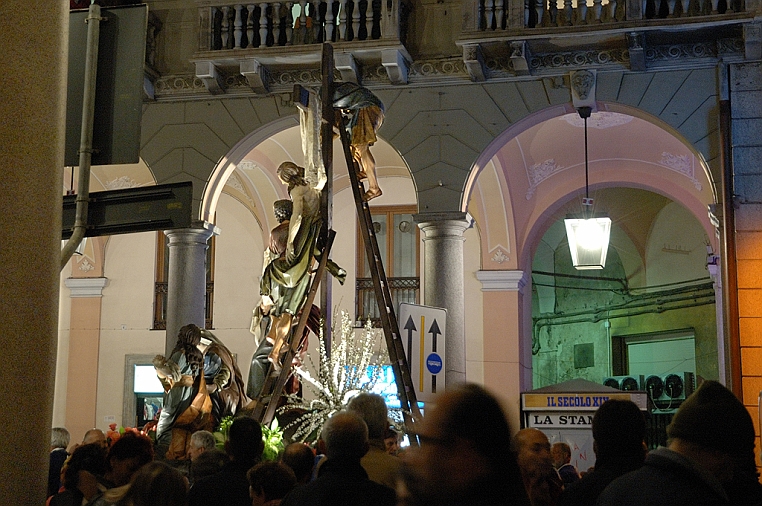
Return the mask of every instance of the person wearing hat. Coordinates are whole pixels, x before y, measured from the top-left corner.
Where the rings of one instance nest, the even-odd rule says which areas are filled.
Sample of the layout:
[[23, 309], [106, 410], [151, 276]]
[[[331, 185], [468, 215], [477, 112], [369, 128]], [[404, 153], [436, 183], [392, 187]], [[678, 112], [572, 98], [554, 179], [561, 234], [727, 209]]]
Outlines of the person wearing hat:
[[732, 392], [716, 381], [705, 381], [679, 408], [667, 430], [668, 446], [650, 452], [641, 468], [614, 480], [601, 494], [597, 504], [601, 506], [669, 505], [694, 505], [753, 504], [762, 498], [758, 495], [759, 487], [754, 487], [748, 480], [756, 474], [748, 468], [754, 461], [754, 427], [748, 411]]

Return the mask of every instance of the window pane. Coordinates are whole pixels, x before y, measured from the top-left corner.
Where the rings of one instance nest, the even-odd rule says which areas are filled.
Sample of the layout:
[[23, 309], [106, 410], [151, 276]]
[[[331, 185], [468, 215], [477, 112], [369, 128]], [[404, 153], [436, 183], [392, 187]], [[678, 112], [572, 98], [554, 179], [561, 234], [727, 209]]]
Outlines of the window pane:
[[394, 214], [393, 237], [393, 252], [394, 260], [392, 277], [411, 277], [415, 276], [417, 271], [416, 266], [417, 262], [416, 253], [417, 242], [416, 241], [416, 235], [417, 228], [413, 221], [412, 214]]
[[[387, 249], [387, 214], [379, 214], [377, 215], [372, 215], [374, 229], [375, 231], [378, 247], [385, 270], [388, 268]], [[370, 276], [370, 272], [367, 259], [367, 253], [365, 253], [363, 260], [363, 272], [366, 276]]]

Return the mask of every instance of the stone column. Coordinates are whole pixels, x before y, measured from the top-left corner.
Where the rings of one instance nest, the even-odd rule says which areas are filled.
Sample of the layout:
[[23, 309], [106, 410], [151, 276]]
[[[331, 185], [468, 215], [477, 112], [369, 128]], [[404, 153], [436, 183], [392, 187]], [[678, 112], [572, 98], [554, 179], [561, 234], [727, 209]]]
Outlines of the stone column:
[[520, 393], [531, 388], [531, 341], [523, 335], [522, 324], [525, 320], [523, 292], [529, 276], [526, 272], [518, 270], [490, 271], [476, 271], [476, 277], [482, 284], [483, 300], [484, 340], [483, 354], [484, 366], [484, 386], [497, 395], [506, 408], [512, 428], [520, 427]]
[[87, 430], [97, 426], [96, 411], [101, 320], [102, 290], [107, 284], [108, 280], [103, 276], [93, 278], [67, 278], [64, 282], [70, 291], [71, 303], [71, 322], [70, 329], [68, 370], [66, 390], [66, 426], [72, 436], [72, 440], [81, 440]]
[[23, 506], [44, 505], [49, 455], [58, 329], [63, 165], [68, 36], [68, 5], [61, 1], [36, 1], [30, 3], [0, 2], [0, 44], [3, 49], [4, 74], [0, 82], [0, 92], [5, 99], [0, 102], [0, 164], [3, 168], [3, 197], [0, 201], [0, 212], [6, 219], [0, 251], [0, 263], [5, 267], [0, 282], [0, 309], [3, 315], [2, 348], [3, 366], [0, 370], [0, 382], [5, 386], [0, 391], [0, 493], [1, 501]]
[[167, 357], [174, 347], [179, 329], [183, 326], [192, 323], [201, 328], [205, 328], [206, 270], [206, 253], [209, 239], [215, 231], [215, 227], [207, 222], [199, 222], [194, 228], [169, 230], [164, 232], [168, 239], [169, 255], [168, 294], [167, 301], [165, 353]]
[[447, 333], [445, 337], [446, 366], [445, 375], [445, 387], [466, 381], [466, 369], [464, 315], [465, 311], [464, 292], [463, 252], [464, 232], [474, 222], [468, 213], [455, 212], [451, 213], [428, 213], [415, 215], [414, 219], [424, 234], [424, 283], [423, 296], [425, 305], [447, 309]]

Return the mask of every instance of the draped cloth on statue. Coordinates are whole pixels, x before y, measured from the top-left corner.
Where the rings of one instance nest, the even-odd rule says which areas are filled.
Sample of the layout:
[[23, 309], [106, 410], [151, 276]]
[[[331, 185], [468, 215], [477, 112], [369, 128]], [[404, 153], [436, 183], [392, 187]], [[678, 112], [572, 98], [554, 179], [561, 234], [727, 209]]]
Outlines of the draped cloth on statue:
[[204, 371], [206, 383], [211, 391], [210, 395], [212, 403], [212, 415], [214, 426], [218, 425], [223, 417], [236, 415], [248, 407], [252, 399], [247, 396], [242, 374], [232, 353], [216, 336], [207, 330], [202, 330], [202, 337], [210, 340], [211, 344], [207, 348], [204, 355]]
[[377, 141], [376, 133], [383, 123], [384, 117], [384, 106], [380, 99], [367, 89], [354, 83], [348, 82], [337, 86], [333, 94], [334, 106], [350, 113], [349, 122], [347, 126], [350, 134], [350, 141], [353, 146], [366, 144], [371, 145]]
[[300, 309], [310, 285], [310, 271], [314, 257], [314, 251], [322, 221], [320, 217], [320, 190], [306, 186], [295, 186], [291, 191], [291, 196], [294, 203], [294, 210], [289, 225], [289, 243], [285, 255], [272, 261], [265, 267], [260, 284], [260, 294], [269, 296], [274, 304], [270, 314], [277, 317], [285, 312], [296, 315]]
[[305, 108], [299, 107], [301, 141], [304, 158], [305, 178], [309, 185], [321, 191], [327, 181], [327, 177], [323, 161], [320, 138], [321, 114], [321, 106], [320, 97], [315, 93], [310, 93], [309, 98], [309, 105]]

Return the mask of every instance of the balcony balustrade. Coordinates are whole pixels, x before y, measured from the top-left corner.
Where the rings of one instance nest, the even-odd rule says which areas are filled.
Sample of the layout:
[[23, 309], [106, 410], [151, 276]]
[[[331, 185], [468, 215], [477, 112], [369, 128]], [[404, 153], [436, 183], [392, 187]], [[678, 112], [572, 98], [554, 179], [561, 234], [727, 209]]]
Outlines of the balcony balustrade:
[[296, 2], [268, 2], [215, 6], [202, 9], [201, 15], [202, 21], [208, 17], [207, 48], [211, 50], [258, 48], [278, 46], [300, 46], [321, 43], [325, 41], [338, 42], [391, 40], [404, 43], [404, 32], [399, 30], [399, 6], [403, 4], [378, 0], [342, 0], [330, 2], [319, 0], [301, 0]]
[[474, 5], [476, 11], [474, 17], [476, 31], [494, 31], [509, 30], [513, 28], [534, 28], [565, 27], [634, 21], [685, 18], [696, 18], [744, 12], [744, 0], [605, 0], [559, 0], [555, 1], [539, 0], [523, 0], [523, 17], [511, 18], [510, 13], [517, 11], [516, 6], [503, 0], [478, 0]]
[[[198, 11], [198, 45], [190, 61], [195, 65], [195, 76], [150, 76], [161, 97], [202, 94], [290, 92], [294, 84], [312, 86], [320, 83], [321, 44], [327, 41], [333, 43], [336, 79], [361, 83], [404, 85], [412, 78], [429, 83], [435, 78], [456, 82], [465, 79], [477, 81], [512, 79], [532, 75], [545, 75], [555, 78], [583, 67], [639, 71], [684, 64], [689, 58], [710, 66], [721, 60], [762, 59], [762, 26], [756, 17], [756, 2], [735, 0], [464, 0], [461, 31], [455, 42], [462, 50], [462, 64], [450, 56], [438, 61], [413, 61], [405, 44], [416, 35], [408, 32], [408, 19], [412, 8], [409, 0], [293, 0], [277, 2], [230, 3], [224, 0], [195, 0]], [[426, 17], [425, 4], [417, 15]]]
[[363, 66], [374, 67], [380, 64], [386, 69], [389, 81], [395, 84], [407, 84], [407, 69], [412, 59], [405, 48], [406, 26], [409, 4], [401, 0], [337, 0], [329, 2], [322, 0], [305, 0], [278, 2], [256, 2], [232, 4], [198, 0], [200, 21], [199, 46], [193, 61], [196, 65], [196, 76], [202, 80], [211, 93], [224, 93], [228, 76], [240, 74], [245, 77], [253, 90], [258, 93], [267, 93], [272, 83], [281, 82], [274, 74], [296, 70], [319, 69], [322, 42], [333, 42], [335, 64], [343, 79], [360, 83]]
[[[372, 278], [356, 278], [356, 307], [355, 309], [356, 319], [363, 322], [370, 320], [374, 327], [380, 327], [381, 323], [379, 310]], [[420, 279], [417, 277], [392, 277], [387, 279], [388, 285], [395, 312], [401, 303], [417, 304], [420, 296]]]

